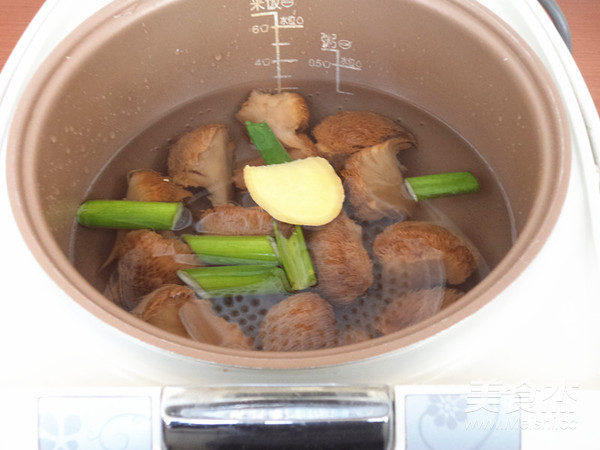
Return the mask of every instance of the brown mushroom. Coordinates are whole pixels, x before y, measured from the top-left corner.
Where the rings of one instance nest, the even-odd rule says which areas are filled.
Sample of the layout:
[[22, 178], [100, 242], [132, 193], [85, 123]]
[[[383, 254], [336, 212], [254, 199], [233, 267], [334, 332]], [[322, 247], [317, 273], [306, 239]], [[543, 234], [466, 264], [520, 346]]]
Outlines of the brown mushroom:
[[193, 196], [191, 192], [175, 184], [170, 177], [164, 176], [154, 170], [144, 169], [131, 171], [128, 175], [128, 187], [126, 200], [156, 202], [179, 202]]
[[[226, 235], [274, 235], [273, 218], [260, 207], [244, 207], [230, 204], [220, 206], [207, 210], [202, 214], [198, 223], [198, 231], [209, 234]], [[283, 234], [287, 234], [291, 232], [292, 225], [280, 223]]]
[[401, 140], [395, 138], [361, 150], [352, 154], [345, 163], [342, 175], [348, 198], [354, 209], [354, 213], [359, 220], [375, 221], [387, 217], [399, 220], [404, 220], [413, 214], [416, 207], [416, 203], [404, 184], [403, 167], [398, 160], [397, 153], [405, 143]]
[[436, 314], [438, 311], [462, 297], [463, 293], [454, 289], [439, 287], [414, 291], [409, 291], [390, 302], [377, 317], [374, 322], [374, 328], [381, 333], [385, 335], [395, 332], [426, 319]]
[[445, 284], [457, 285], [463, 283], [475, 270], [477, 266], [476, 259], [470, 245], [463, 239], [442, 226], [425, 222], [407, 221], [393, 224], [388, 227], [376, 237], [373, 246], [373, 251], [382, 266], [382, 285], [389, 290], [396, 288], [407, 290], [417, 290]]
[[373, 336], [366, 330], [355, 326], [341, 330], [338, 338], [338, 345], [343, 346], [350, 345], [370, 340]]
[[164, 330], [183, 337], [190, 337], [181, 320], [179, 314], [180, 308], [187, 302], [194, 300], [196, 297], [194, 292], [187, 287], [169, 284], [161, 287], [155, 290], [142, 298], [140, 302], [131, 312], [144, 321]]
[[234, 142], [229, 138], [226, 126], [221, 124], [209, 124], [200, 126], [182, 136], [170, 150], [168, 158], [168, 171], [174, 182], [184, 187], [203, 187], [209, 191], [209, 197], [213, 205], [227, 204], [232, 199], [233, 191], [232, 179]]
[[183, 284], [175, 272], [180, 269], [189, 268], [198, 265], [197, 261], [191, 250], [186, 244], [176, 238], [166, 238], [153, 231], [147, 230], [137, 230], [127, 233], [118, 249], [117, 254], [119, 258], [116, 271], [111, 279], [106, 292], [114, 302], [129, 310], [135, 307], [140, 301], [142, 297], [166, 284]]
[[179, 310], [180, 318], [190, 336], [196, 341], [208, 344], [235, 349], [249, 350], [253, 349], [254, 344], [253, 340], [245, 335], [237, 324], [229, 322], [216, 314], [209, 300], [199, 300], [198, 299], [185, 303]]
[[263, 121], [267, 123], [279, 141], [288, 149], [296, 149], [302, 152], [313, 153], [307, 156], [315, 156], [316, 150], [313, 143], [308, 136], [301, 134], [307, 127], [309, 118], [309, 111], [305, 100], [299, 94], [291, 92], [284, 92], [273, 94], [265, 93], [254, 89], [235, 117], [242, 123], [249, 121], [258, 123]]
[[262, 349], [266, 351], [302, 351], [333, 347], [337, 345], [338, 331], [336, 319], [331, 304], [315, 293], [305, 292], [286, 298], [269, 309], [260, 326], [259, 335]]
[[373, 280], [372, 263], [370, 258], [362, 243], [362, 228], [343, 212], [331, 222], [321, 227], [307, 231], [307, 244], [315, 270], [318, 282], [316, 289], [325, 298], [335, 304], [350, 304], [359, 296], [366, 292]]
[[[133, 201], [166, 202], [179, 202], [191, 197], [192, 193], [173, 183], [169, 177], [166, 177], [155, 171], [148, 169], [132, 170], [128, 175], [128, 188], [125, 199]], [[122, 245], [122, 241], [127, 232], [123, 230], [118, 230], [113, 248], [109, 256], [101, 267], [101, 270], [108, 266], [119, 257], [119, 249]]]
[[413, 135], [391, 119], [377, 113], [366, 111], [341, 111], [336, 114], [325, 118], [313, 129], [313, 135], [317, 141], [316, 145], [320, 156], [326, 157], [336, 169], [341, 170], [348, 156], [355, 152], [365, 148], [380, 144], [389, 139], [398, 139], [397, 146], [398, 150], [414, 147], [416, 142]]

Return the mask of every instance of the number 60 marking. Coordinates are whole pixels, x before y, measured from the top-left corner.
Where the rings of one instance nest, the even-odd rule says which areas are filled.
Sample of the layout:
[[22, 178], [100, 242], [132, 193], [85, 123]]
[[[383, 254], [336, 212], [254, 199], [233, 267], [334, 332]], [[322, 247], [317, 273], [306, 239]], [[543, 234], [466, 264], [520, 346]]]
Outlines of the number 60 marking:
[[269, 32], [270, 26], [267, 24], [263, 24], [261, 25], [253, 25], [250, 29], [250, 31], [254, 34], [266, 33]]

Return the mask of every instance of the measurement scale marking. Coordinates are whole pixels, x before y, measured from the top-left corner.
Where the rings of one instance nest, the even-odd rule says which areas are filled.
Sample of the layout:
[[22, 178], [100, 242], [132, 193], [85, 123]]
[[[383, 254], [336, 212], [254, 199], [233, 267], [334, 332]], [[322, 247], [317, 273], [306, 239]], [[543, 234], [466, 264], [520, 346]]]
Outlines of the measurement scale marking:
[[335, 67], [336, 73], [336, 92], [351, 95], [354, 93], [341, 90], [341, 84], [340, 69], [344, 68], [345, 69], [350, 69], [359, 71], [363, 70], [359, 67], [355, 67], [346, 65], [340, 63], [340, 50], [336, 48], [337, 49], [329, 48], [323, 48], [320, 50], [324, 51], [335, 52], [335, 62], [331, 62], [331, 66]]
[[345, 64], [331, 63], [331, 66], [334, 67], [338, 68], [354, 70], [359, 71], [363, 70], [360, 67], [344, 65]]
[[[274, 77], [277, 81], [277, 87], [278, 93], [285, 88], [282, 85], [281, 80], [291, 78], [291, 75], [282, 75], [282, 63], [294, 63], [298, 61], [297, 59], [287, 58], [281, 58], [281, 47], [291, 46], [291, 43], [287, 42], [281, 42], [280, 37], [280, 30], [289, 29], [295, 29], [304, 28], [303, 24], [299, 24], [289, 25], [291, 24], [280, 25], [279, 14], [277, 11], [271, 11], [269, 12], [264, 12], [251, 14], [251, 17], [258, 17], [271, 16], [273, 19], [273, 23], [270, 27], [274, 32], [274, 41], [271, 45], [275, 48], [276, 55], [273, 63], [276, 67], [276, 74]], [[286, 88], [289, 89], [297, 89], [295, 88]]]

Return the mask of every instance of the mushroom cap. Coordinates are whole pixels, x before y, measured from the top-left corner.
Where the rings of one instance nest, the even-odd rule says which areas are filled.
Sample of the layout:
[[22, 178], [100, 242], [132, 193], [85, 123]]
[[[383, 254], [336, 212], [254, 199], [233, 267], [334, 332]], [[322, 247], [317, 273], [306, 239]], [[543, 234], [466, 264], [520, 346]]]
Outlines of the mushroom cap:
[[135, 248], [143, 249], [147, 253], [156, 256], [171, 255], [180, 262], [189, 264], [193, 263], [193, 252], [185, 242], [177, 238], [174, 233], [168, 231], [158, 232], [147, 229], [141, 229], [139, 230], [124, 231], [122, 239], [119, 240], [119, 245], [116, 250], [116, 257], [120, 258]]
[[343, 329], [339, 334], [338, 341], [338, 345], [341, 346], [350, 345], [366, 341], [372, 339], [371, 333], [364, 329], [356, 327], [352, 328]]
[[362, 242], [362, 228], [343, 212], [331, 222], [319, 228], [308, 230], [306, 240], [318, 281], [316, 288], [318, 292], [331, 302], [337, 304], [347, 304], [351, 303], [368, 289], [373, 280], [373, 271], [372, 262]]
[[390, 119], [380, 114], [368, 111], [340, 111], [334, 115], [326, 117], [313, 129], [313, 135], [317, 141], [316, 145], [320, 155], [329, 159], [333, 166], [341, 169], [347, 157], [356, 151], [382, 143], [389, 139], [398, 139], [398, 149], [405, 149], [415, 146], [416, 141], [413, 135], [397, 123]]
[[348, 198], [354, 209], [354, 214], [361, 220], [373, 221], [388, 217], [400, 220], [404, 220], [412, 215], [416, 207], [416, 202], [411, 196], [404, 183], [403, 173], [404, 168], [398, 160], [397, 153], [403, 145], [403, 141], [395, 138], [373, 146], [365, 148], [352, 154], [345, 163], [342, 175]]
[[232, 177], [233, 169], [233, 154], [235, 146], [228, 133], [226, 126], [222, 124], [206, 124], [198, 127], [184, 134], [170, 149], [168, 159], [168, 173], [176, 184], [186, 187], [203, 187], [208, 189], [210, 198], [213, 205], [225, 204], [231, 200], [233, 193]]
[[126, 200], [156, 202], [178, 202], [183, 200], [192, 196], [192, 193], [174, 183], [170, 177], [166, 177], [153, 170], [148, 169], [132, 170], [128, 175], [128, 188], [126, 196]]
[[178, 270], [193, 267], [197, 264], [192, 252], [186, 244], [175, 238], [165, 238], [156, 232], [148, 230], [136, 230], [129, 233], [124, 237], [118, 252], [119, 258], [115, 275], [111, 279], [108, 290], [114, 302], [129, 310], [133, 309], [140, 301], [142, 296], [146, 295], [166, 284], [183, 284], [175, 272]]
[[475, 270], [477, 266], [476, 259], [469, 244], [462, 238], [439, 225], [427, 222], [413, 221], [397, 222], [389, 226], [375, 238], [373, 249], [374, 253], [383, 266], [384, 287], [396, 284], [403, 288], [412, 289], [421, 289], [445, 283], [456, 285], [463, 283]]
[[[199, 229], [202, 233], [222, 235], [269, 235], [274, 236], [273, 218], [268, 213], [258, 206], [254, 207], [244, 207], [236, 205], [229, 204], [218, 206], [214, 208], [207, 210], [202, 214], [198, 223]], [[291, 232], [292, 224], [277, 223], [284, 234]]]
[[170, 284], [159, 288], [142, 298], [140, 302], [131, 312], [146, 322], [177, 335], [185, 337], [190, 337], [179, 317], [179, 310], [183, 304], [196, 298], [195, 294], [190, 288], [183, 286]]
[[[192, 193], [177, 185], [168, 177], [166, 177], [155, 171], [148, 169], [140, 169], [129, 172], [128, 177], [128, 189], [125, 199], [133, 201], [177, 202], [182, 201], [192, 196]], [[126, 230], [118, 230], [117, 235], [113, 249], [101, 268], [101, 270], [105, 268], [119, 257], [119, 250], [122, 245], [122, 241], [127, 232]]]
[[197, 299], [186, 303], [180, 308], [179, 313], [182, 322], [190, 336], [196, 341], [204, 343], [228, 348], [250, 350], [255, 346], [253, 340], [245, 335], [237, 324], [229, 322], [217, 314], [214, 310], [210, 301]]
[[315, 293], [303, 292], [287, 298], [271, 307], [263, 319], [259, 331], [259, 338], [264, 351], [302, 351], [333, 347], [337, 345], [338, 331], [336, 319], [331, 304]]
[[301, 149], [313, 145], [312, 141], [306, 142], [306, 137], [299, 137], [298, 133], [307, 128], [309, 117], [309, 110], [305, 100], [299, 94], [291, 92], [284, 92], [273, 94], [265, 93], [257, 90], [253, 90], [246, 101], [242, 106], [236, 117], [243, 125], [247, 121], [258, 123], [263, 121], [267, 123], [277, 138], [285, 147]]
[[396, 298], [387, 305], [377, 317], [374, 322], [374, 328], [382, 334], [387, 335], [419, 322], [434, 315], [441, 309], [454, 302], [464, 295], [462, 292], [449, 288], [435, 287], [433, 288], [407, 292]]

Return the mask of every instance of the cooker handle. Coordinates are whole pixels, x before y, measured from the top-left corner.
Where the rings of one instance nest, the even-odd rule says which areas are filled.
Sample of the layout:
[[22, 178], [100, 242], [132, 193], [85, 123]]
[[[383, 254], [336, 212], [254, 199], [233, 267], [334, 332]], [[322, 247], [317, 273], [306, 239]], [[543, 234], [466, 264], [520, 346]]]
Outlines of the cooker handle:
[[393, 394], [387, 386], [328, 386], [233, 386], [190, 388], [164, 388], [161, 399], [162, 429], [165, 448], [175, 450], [207, 448], [214, 449], [242, 448], [247, 449], [342, 449], [346, 450], [391, 449], [393, 442]]
[[563, 40], [567, 46], [570, 52], [572, 52], [572, 38], [569, 26], [565, 16], [557, 3], [553, 0], [538, 0], [542, 6], [546, 11], [557, 29]]

